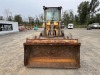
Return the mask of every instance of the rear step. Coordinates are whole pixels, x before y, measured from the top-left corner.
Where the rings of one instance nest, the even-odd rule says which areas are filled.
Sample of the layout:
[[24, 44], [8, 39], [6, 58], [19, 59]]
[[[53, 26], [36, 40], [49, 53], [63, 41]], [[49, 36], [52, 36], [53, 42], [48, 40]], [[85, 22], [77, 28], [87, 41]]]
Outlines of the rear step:
[[56, 40], [52, 39], [27, 39], [26, 43], [24, 43], [24, 65], [28, 67], [41, 67], [56, 68], [79, 68], [80, 66], [80, 45], [82, 44], [78, 43], [78, 40], [76, 39], [70, 39], [72, 40], [64, 39], [60, 39]]

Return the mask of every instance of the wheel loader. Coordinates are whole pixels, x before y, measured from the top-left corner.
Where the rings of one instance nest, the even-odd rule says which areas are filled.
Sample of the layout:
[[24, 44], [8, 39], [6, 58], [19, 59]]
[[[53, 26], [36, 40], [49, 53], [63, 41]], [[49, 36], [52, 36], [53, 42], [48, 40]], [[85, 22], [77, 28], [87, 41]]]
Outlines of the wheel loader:
[[64, 33], [64, 32], [61, 28], [61, 11], [62, 7], [47, 7], [43, 6], [44, 14], [44, 30], [42, 31], [41, 32], [39, 36], [35, 36], [34, 38], [27, 38], [25, 43], [23, 44], [24, 46], [24, 65], [28, 67], [45, 68], [79, 68], [80, 66], [80, 47], [81, 43], [78, 42], [78, 39], [73, 39], [71, 35], [71, 38], [70, 36], [66, 36]]

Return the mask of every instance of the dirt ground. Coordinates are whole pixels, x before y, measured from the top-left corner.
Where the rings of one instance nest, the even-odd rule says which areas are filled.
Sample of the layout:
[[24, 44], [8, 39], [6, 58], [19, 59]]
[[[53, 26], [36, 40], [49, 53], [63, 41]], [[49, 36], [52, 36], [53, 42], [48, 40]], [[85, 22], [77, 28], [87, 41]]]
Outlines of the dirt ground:
[[96, 29], [94, 30], [78, 29], [65, 29], [65, 32], [66, 34], [71, 33], [73, 36], [73, 38], [78, 38], [81, 43], [80, 55], [81, 67], [78, 69], [60, 69], [38, 68], [28, 68], [24, 66], [23, 62], [24, 52], [23, 48], [23, 44], [25, 41], [27, 37], [31, 37], [35, 35], [38, 35], [40, 33], [41, 29], [40, 29], [36, 31], [31, 30], [27, 31], [14, 33], [12, 34], [0, 35], [0, 75], [100, 75], [100, 30]]

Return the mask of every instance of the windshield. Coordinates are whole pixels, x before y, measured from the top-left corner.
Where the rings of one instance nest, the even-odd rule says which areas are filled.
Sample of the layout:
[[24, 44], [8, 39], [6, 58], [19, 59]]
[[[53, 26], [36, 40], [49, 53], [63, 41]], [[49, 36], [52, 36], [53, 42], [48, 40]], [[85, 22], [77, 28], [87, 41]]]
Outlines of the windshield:
[[46, 12], [46, 20], [50, 20], [59, 21], [59, 10], [55, 8], [49, 8], [51, 9], [47, 9]]

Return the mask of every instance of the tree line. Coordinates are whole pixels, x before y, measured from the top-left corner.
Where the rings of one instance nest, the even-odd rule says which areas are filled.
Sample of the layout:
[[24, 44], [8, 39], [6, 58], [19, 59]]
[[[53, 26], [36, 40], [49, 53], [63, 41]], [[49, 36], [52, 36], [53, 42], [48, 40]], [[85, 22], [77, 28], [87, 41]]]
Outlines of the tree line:
[[66, 26], [67, 25], [69, 24], [67, 23], [74, 23], [74, 25], [86, 25], [94, 23], [99, 23], [100, 25], [100, 13], [98, 13], [100, 10], [100, 8], [98, 8], [100, 4], [99, 0], [91, 0], [91, 2], [87, 1], [81, 2], [78, 7], [77, 9], [77, 13], [79, 13], [74, 15], [73, 11], [72, 10], [66, 11], [68, 10], [64, 11], [63, 15], [62, 20]]
[[[64, 23], [67, 27], [68, 23], [72, 23], [77, 26], [78, 25], [82, 25], [80, 26], [84, 25], [88, 25], [94, 23], [99, 23], [100, 25], [100, 12], [99, 14], [100, 8], [99, 7], [100, 3], [99, 0], [91, 0], [90, 2], [88, 1], [84, 1], [79, 4], [77, 10], [77, 14], [75, 14], [74, 15], [73, 10], [67, 10], [63, 12], [62, 17], [62, 23]], [[43, 22], [43, 14], [39, 15], [39, 16], [34, 18], [32, 17], [28, 17], [29, 21], [28, 22], [24, 21], [23, 20], [22, 16], [20, 15], [16, 15], [13, 17], [12, 18], [12, 14], [9, 10], [5, 10], [6, 18], [7, 21], [15, 21], [19, 23], [20, 24], [32, 24], [30, 25], [38, 24], [36, 25], [41, 26]], [[0, 20], [3, 20], [4, 19], [3, 16], [0, 16]]]

